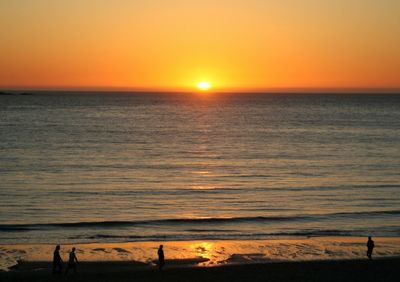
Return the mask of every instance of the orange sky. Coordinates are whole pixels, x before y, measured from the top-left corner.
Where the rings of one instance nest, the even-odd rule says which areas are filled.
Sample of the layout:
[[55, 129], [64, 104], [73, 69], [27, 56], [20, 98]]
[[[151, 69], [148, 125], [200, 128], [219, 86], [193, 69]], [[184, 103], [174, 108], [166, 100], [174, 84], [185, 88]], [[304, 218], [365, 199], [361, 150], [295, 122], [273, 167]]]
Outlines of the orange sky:
[[201, 0], [59, 0], [0, 0], [0, 88], [35, 88], [156, 89], [163, 90], [192, 89], [199, 81], [206, 80], [219, 90], [257, 90], [279, 88], [400, 88], [400, 1], [396, 0]]

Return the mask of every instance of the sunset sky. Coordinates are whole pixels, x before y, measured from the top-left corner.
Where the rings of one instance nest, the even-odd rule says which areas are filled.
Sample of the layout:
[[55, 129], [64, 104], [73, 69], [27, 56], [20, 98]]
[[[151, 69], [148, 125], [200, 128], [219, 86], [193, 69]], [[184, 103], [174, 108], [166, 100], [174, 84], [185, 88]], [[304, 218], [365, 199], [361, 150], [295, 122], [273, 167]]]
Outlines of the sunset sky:
[[193, 89], [200, 81], [207, 81], [217, 90], [264, 90], [280, 88], [302, 89], [307, 88], [400, 88], [400, 0], [394, 0], [112, 0], [59, 0], [0, 0], [0, 89], [139, 89], [176, 90]]

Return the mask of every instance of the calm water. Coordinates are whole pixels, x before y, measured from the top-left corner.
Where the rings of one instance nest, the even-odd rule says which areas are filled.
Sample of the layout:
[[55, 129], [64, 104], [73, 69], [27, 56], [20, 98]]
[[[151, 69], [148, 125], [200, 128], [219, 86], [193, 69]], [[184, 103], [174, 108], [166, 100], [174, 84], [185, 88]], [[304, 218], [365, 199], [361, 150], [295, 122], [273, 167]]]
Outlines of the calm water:
[[282, 236], [323, 235], [400, 236], [400, 95], [253, 95], [115, 94], [62, 94], [25, 96], [0, 96], [0, 243], [37, 242], [68, 242], [215, 239], [263, 239]]

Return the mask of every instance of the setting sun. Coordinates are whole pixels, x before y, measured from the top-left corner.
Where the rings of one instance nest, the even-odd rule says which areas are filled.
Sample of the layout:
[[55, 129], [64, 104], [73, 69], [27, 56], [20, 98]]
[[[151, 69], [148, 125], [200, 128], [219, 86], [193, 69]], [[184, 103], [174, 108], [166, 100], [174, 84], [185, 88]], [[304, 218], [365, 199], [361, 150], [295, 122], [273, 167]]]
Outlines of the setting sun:
[[197, 85], [197, 88], [200, 90], [205, 91], [210, 89], [211, 88], [211, 84], [210, 83], [206, 81], [201, 81], [203, 82], [199, 82]]

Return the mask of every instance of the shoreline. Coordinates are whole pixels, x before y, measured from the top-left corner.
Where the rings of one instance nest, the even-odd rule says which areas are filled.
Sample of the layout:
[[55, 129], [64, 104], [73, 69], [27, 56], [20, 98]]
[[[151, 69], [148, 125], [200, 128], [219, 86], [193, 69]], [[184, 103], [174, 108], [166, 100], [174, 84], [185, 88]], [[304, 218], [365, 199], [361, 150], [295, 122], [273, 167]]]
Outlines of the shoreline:
[[[294, 236], [278, 236], [265, 239], [210, 239], [168, 240], [140, 240], [136, 241], [130, 240], [117, 241], [119, 240], [111, 241], [105, 241], [97, 240], [86, 242], [87, 241], [77, 242], [66, 241], [57, 243], [58, 242], [41, 243], [43, 242], [33, 242], [11, 243], [0, 243], [0, 248], [3, 246], [40, 246], [38, 245], [47, 246], [54, 246], [58, 244], [67, 246], [90, 245], [108, 244], [112, 245], [121, 244], [137, 244], [160, 243], [164, 242], [165, 243], [172, 242], [170, 243], [193, 242], [263, 242], [270, 241], [268, 242], [281, 241], [293, 241], [316, 240], [324, 239], [329, 240], [336, 239], [339, 241], [351, 241], [353, 238], [355, 242], [356, 241], [363, 240], [367, 243], [368, 236], [363, 236], [335, 235], [331, 236], [319, 235], [315, 235], [305, 236], [298, 235]], [[400, 240], [400, 236], [374, 236], [371, 238], [377, 238], [381, 239], [385, 241], [390, 240]]]
[[[64, 261], [67, 261], [69, 251], [73, 247], [77, 247], [77, 256], [79, 261], [96, 263], [111, 262], [125, 262], [140, 265], [145, 268], [154, 267], [157, 256], [157, 247], [163, 243], [167, 264], [178, 266], [191, 266], [210, 267], [228, 265], [260, 264], [274, 262], [330, 261], [366, 259], [366, 237], [313, 237], [308, 238], [275, 239], [267, 240], [220, 240], [198, 241], [175, 241], [103, 243], [67, 244], [61, 244], [61, 255]], [[6, 270], [12, 268], [19, 261], [26, 265], [33, 262], [50, 264], [55, 244], [23, 244], [0, 244], [0, 270]], [[374, 237], [375, 247], [373, 257], [377, 259], [386, 258], [400, 258], [400, 237]]]

